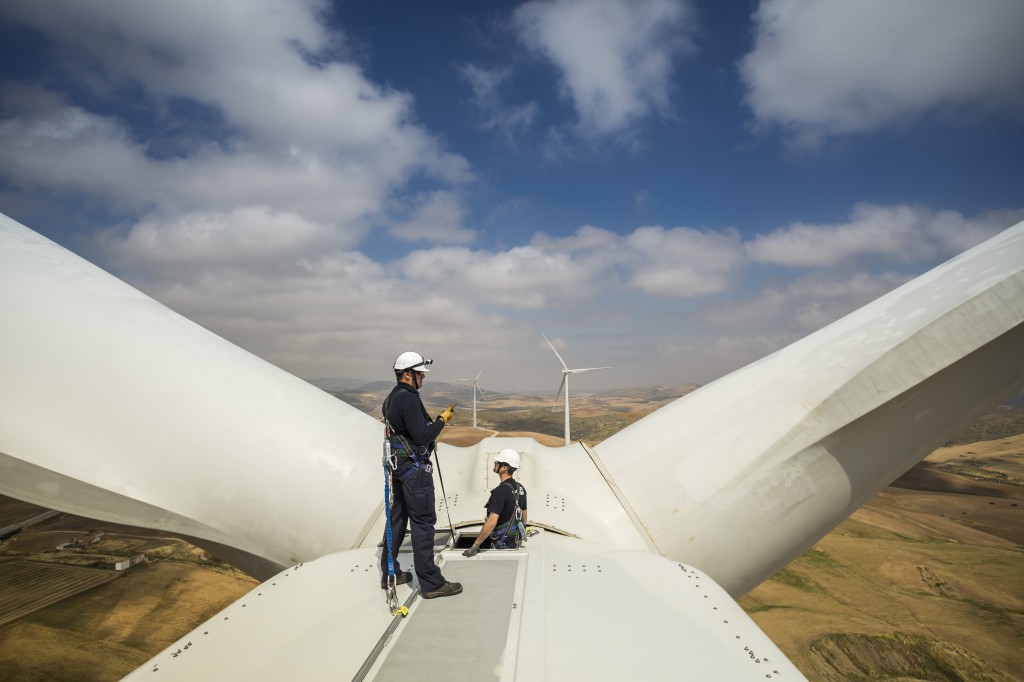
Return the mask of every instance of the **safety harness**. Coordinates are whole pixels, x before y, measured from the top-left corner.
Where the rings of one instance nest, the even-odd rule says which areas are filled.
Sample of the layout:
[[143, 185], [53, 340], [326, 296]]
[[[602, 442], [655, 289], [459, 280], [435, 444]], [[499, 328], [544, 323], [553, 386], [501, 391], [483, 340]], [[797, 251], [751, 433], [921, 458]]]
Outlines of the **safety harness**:
[[[396, 589], [397, 583], [394, 568], [393, 540], [391, 522], [391, 508], [393, 504], [393, 491], [391, 487], [391, 476], [398, 469], [401, 458], [408, 458], [414, 464], [398, 478], [402, 483], [417, 470], [422, 470], [429, 474], [434, 470], [429, 460], [430, 454], [426, 446], [417, 447], [412, 445], [399, 433], [392, 426], [387, 416], [390, 399], [390, 394], [385, 401], [382, 409], [385, 428], [385, 437], [383, 443], [383, 465], [385, 482], [384, 493], [385, 530], [388, 571], [386, 582], [386, 597], [389, 608], [393, 616], [409, 614], [407, 606], [399, 606]], [[447, 512], [447, 502], [442, 476], [441, 480], [442, 494]], [[452, 529], [450, 541], [455, 537], [449, 512], [449, 525]]]
[[[519, 504], [519, 484], [512, 479], [508, 479], [501, 484], [507, 484], [510, 480], [514, 485], [509, 486], [513, 494], [514, 509], [508, 520], [500, 530], [496, 529], [491, 533], [490, 538], [492, 547], [498, 549], [518, 549], [526, 535], [525, 527], [522, 521], [522, 511]], [[509, 532], [513, 530], [513, 536], [510, 543]]]
[[[390, 395], [383, 405], [383, 415], [385, 427], [385, 437], [383, 443], [384, 492], [385, 530], [388, 572], [386, 580], [386, 597], [389, 609], [393, 616], [408, 614], [408, 608], [399, 606], [397, 595], [397, 581], [394, 568], [393, 538], [391, 523], [391, 508], [393, 504], [393, 491], [391, 487], [392, 474], [398, 467], [399, 452], [405, 452], [407, 457], [411, 458], [414, 466], [401, 476], [399, 480], [403, 481], [416, 470], [424, 467], [423, 459], [417, 456], [415, 451], [403, 437], [394, 430], [387, 417]], [[431, 472], [429, 463], [425, 463], [426, 472]], [[424, 454], [427, 448], [422, 448]]]
[[397, 469], [400, 463], [400, 459], [407, 458], [411, 460], [413, 466], [398, 478], [403, 482], [416, 470], [421, 469], [427, 473], [432, 473], [433, 468], [429, 460], [429, 454], [427, 446], [414, 446], [392, 427], [387, 417], [390, 399], [390, 395], [383, 405], [383, 412], [385, 428], [385, 448], [391, 452], [387, 462], [392, 473]]

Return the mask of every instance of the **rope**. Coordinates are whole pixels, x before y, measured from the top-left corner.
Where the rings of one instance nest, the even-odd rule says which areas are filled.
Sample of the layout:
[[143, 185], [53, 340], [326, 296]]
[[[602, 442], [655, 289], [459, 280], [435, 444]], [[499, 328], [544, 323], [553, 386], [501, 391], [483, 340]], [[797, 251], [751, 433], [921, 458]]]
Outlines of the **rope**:
[[[389, 609], [393, 615], [398, 615], [400, 609], [396, 592], [397, 582], [394, 569], [394, 557], [392, 549], [393, 544], [390, 512], [391, 502], [390, 474], [388, 457], [386, 455], [383, 466], [385, 479], [384, 490], [384, 501], [386, 525], [385, 531], [388, 571], [386, 597]], [[389, 446], [385, 444], [385, 452], [389, 450]]]
[[435, 443], [433, 451], [434, 459], [437, 469], [442, 490], [442, 498], [444, 502], [445, 509], [449, 524], [450, 536], [443, 549], [448, 549], [454, 546], [455, 536], [454, 528], [452, 523], [443, 481], [443, 477], [440, 466], [439, 459], [439, 454]]

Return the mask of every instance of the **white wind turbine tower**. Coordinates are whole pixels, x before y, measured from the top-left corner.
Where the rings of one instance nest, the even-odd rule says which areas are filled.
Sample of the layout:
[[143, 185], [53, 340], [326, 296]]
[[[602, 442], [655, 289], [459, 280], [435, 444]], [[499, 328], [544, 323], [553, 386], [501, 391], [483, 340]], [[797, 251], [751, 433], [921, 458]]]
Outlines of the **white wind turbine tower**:
[[610, 368], [611, 367], [601, 367], [572, 369], [568, 368], [564, 361], [557, 351], [545, 335], [542, 335], [556, 356], [563, 367], [562, 373], [563, 375], [558, 394], [556, 394], [556, 404], [564, 386], [565, 394], [565, 414], [564, 431], [565, 445], [570, 445], [570, 423], [568, 378], [570, 374]]
[[[477, 398], [478, 386], [477, 381], [482, 373], [483, 369], [481, 369], [473, 379], [459, 379], [459, 381], [471, 381], [472, 383], [473, 394], [472, 411], [472, 424], [473, 428], [477, 428]], [[480, 392], [480, 399], [483, 400], [482, 392]]]

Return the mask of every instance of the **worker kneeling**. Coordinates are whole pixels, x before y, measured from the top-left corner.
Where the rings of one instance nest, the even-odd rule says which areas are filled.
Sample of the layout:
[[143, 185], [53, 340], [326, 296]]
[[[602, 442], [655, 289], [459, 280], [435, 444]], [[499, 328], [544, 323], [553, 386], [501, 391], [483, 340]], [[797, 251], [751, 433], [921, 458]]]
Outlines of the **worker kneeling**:
[[485, 522], [472, 547], [463, 552], [464, 556], [471, 557], [476, 555], [480, 549], [517, 549], [525, 537], [525, 524], [527, 520], [527, 494], [524, 487], [514, 479], [513, 475], [520, 465], [519, 453], [512, 449], [504, 449], [494, 457], [492, 470], [500, 476], [500, 484], [491, 491], [486, 507], [487, 514]]

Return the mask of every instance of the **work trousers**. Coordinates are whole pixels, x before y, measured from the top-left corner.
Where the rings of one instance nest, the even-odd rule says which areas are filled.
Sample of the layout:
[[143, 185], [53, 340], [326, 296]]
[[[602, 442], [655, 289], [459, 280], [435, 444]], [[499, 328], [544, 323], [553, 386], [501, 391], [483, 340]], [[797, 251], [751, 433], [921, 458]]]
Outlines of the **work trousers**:
[[[414, 567], [422, 592], [435, 591], [445, 584], [445, 580], [435, 563], [433, 551], [436, 519], [433, 474], [417, 468], [402, 480], [412, 467], [410, 462], [399, 467], [392, 476], [393, 503], [391, 509], [392, 547], [395, 575], [401, 572], [397, 551], [404, 541], [407, 523], [411, 526]], [[382, 580], [386, 579], [388, 574], [386, 531], [381, 557]]]

